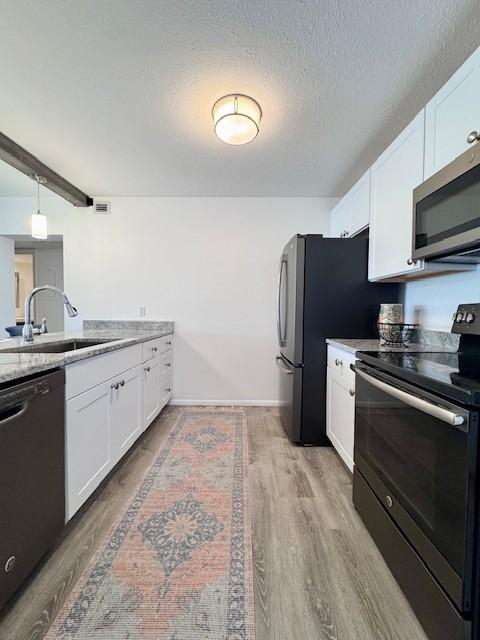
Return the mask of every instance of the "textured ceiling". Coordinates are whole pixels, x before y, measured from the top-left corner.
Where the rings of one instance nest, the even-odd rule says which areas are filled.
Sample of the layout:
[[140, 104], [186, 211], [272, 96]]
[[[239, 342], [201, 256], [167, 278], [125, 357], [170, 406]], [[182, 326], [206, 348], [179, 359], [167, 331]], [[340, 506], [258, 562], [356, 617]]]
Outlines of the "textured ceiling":
[[[0, 0], [0, 130], [91, 195], [198, 196], [326, 196], [341, 195], [453, 72], [480, 43], [479, 0], [260, 0], [133, 1], [129, 0]], [[236, 91], [248, 94], [260, 102], [264, 114], [258, 139], [245, 147], [228, 147], [213, 135], [210, 110], [217, 97]], [[20, 185], [10, 187], [0, 178], [0, 187], [19, 194]]]

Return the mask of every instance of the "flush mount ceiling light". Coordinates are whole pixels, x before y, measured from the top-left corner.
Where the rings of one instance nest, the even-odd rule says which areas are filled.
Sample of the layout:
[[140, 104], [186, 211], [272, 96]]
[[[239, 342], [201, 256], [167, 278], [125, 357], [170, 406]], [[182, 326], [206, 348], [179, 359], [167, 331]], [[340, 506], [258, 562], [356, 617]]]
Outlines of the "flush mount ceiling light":
[[261, 108], [255, 100], [248, 96], [240, 94], [231, 94], [223, 97], [216, 101], [212, 109], [212, 113], [214, 124], [214, 130], [217, 136], [223, 141], [232, 145], [240, 145], [249, 143], [256, 137], [259, 131], [259, 125], [262, 114]]
[[37, 183], [37, 213], [32, 214], [31, 223], [31, 234], [33, 238], [40, 239], [47, 239], [48, 235], [47, 230], [47, 217], [41, 213], [40, 208], [40, 184], [46, 184], [47, 180], [43, 177], [38, 175], [34, 175], [33, 178]]

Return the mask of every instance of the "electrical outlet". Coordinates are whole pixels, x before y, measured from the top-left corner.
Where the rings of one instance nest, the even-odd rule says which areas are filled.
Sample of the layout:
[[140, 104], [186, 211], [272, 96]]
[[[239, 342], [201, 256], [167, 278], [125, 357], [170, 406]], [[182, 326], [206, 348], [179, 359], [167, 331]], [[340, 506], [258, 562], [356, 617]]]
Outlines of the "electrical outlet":
[[146, 306], [140, 306], [139, 309], [139, 316], [141, 317], [145, 317], [146, 315]]

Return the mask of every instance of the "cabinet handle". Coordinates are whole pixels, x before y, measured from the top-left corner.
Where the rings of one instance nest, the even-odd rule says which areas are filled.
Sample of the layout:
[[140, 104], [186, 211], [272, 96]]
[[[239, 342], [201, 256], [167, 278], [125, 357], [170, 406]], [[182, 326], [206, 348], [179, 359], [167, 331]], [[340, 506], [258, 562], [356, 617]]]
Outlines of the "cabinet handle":
[[467, 137], [467, 143], [471, 144], [477, 140], [480, 140], [480, 133], [475, 130], [469, 133]]
[[350, 396], [354, 397], [353, 396], [355, 395], [355, 391], [354, 389], [350, 389], [349, 392]]
[[343, 362], [341, 360], [337, 359], [335, 359], [335, 365], [338, 366], [342, 366], [343, 364]]
[[169, 362], [167, 362], [165, 366], [167, 367], [171, 367], [171, 363]]
[[120, 384], [120, 385], [122, 388], [125, 384], [125, 380], [121, 380], [119, 384]]
[[145, 367], [144, 371], [148, 373], [149, 371], [150, 373], [151, 368], [149, 366]]
[[169, 387], [168, 387], [164, 390], [168, 393], [172, 392], [171, 391], [171, 388]]
[[171, 341], [167, 341], [166, 344], [167, 346], [171, 346], [172, 344], [172, 342]]
[[113, 389], [118, 390], [119, 386], [119, 384], [117, 383], [112, 383], [111, 386], [112, 391]]
[[159, 351], [158, 350], [158, 348], [156, 347], [152, 347], [152, 351], [155, 352]]
[[412, 258], [408, 258], [407, 261], [407, 265], [411, 266], [412, 265], [413, 265], [417, 263], [417, 260]]

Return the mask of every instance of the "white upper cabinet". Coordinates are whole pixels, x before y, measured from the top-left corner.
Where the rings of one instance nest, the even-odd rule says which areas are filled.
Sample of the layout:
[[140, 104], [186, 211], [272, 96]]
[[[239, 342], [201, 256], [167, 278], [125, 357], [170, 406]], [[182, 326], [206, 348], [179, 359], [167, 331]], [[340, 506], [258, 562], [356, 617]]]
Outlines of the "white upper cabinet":
[[349, 218], [348, 200], [344, 197], [334, 208], [331, 212], [330, 217], [330, 237], [346, 237], [348, 228]]
[[378, 159], [371, 168], [370, 217], [369, 280], [375, 280], [392, 277], [424, 268], [421, 260], [416, 263], [411, 262], [412, 247], [413, 219], [412, 211], [413, 201], [412, 190], [423, 181], [424, 143], [424, 111], [423, 109]]
[[475, 131], [480, 132], [480, 49], [478, 49], [448, 81], [426, 106], [425, 133], [425, 180], [453, 160], [470, 146], [467, 142], [467, 138], [470, 132]]
[[350, 190], [335, 207], [331, 213], [331, 237], [350, 237], [363, 230], [369, 225], [370, 205], [370, 168], [355, 185]]
[[370, 168], [352, 188], [346, 196], [349, 200], [349, 218], [348, 235], [352, 236], [368, 227], [370, 216], [370, 184], [371, 172]]

